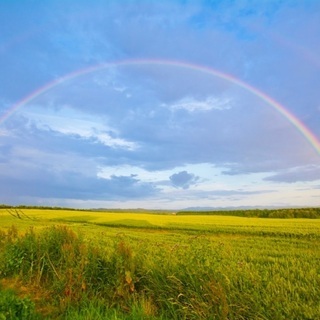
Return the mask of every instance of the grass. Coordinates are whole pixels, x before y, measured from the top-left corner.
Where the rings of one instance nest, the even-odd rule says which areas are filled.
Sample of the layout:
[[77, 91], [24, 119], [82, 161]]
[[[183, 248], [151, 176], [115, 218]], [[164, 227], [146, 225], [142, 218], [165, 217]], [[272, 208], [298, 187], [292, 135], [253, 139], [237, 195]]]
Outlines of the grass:
[[24, 218], [13, 217], [4, 208], [0, 213], [1, 224], [0, 239], [0, 275], [4, 289], [12, 282], [17, 298], [34, 303], [34, 311], [49, 319], [236, 319], [320, 319], [320, 252], [318, 248], [320, 232], [320, 220], [296, 219], [271, 219], [217, 216], [191, 216], [155, 215], [144, 213], [124, 213], [80, 212], [64, 210], [50, 210], [24, 209]]
[[41, 319], [40, 314], [36, 313], [35, 308], [35, 304], [28, 298], [18, 298], [13, 290], [0, 288], [0, 319], [16, 320], [23, 319], [28, 320]]

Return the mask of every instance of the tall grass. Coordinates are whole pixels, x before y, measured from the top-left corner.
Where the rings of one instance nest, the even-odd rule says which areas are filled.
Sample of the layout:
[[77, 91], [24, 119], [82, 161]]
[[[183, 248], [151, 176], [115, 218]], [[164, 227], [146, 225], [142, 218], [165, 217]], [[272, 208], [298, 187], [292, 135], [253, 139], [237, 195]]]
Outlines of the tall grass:
[[[54, 299], [53, 303], [59, 304], [62, 312], [69, 312], [68, 309], [83, 305], [84, 301], [103, 301], [106, 310], [113, 308], [127, 314], [138, 313], [150, 318], [158, 316], [170, 319], [209, 319], [211, 315], [223, 315], [227, 313], [226, 295], [223, 288], [215, 278], [211, 267], [201, 267], [201, 261], [196, 259], [199, 248], [185, 252], [178, 251], [174, 248], [170, 249], [173, 257], [160, 261], [156, 258], [153, 264], [142, 250], [135, 254], [129, 244], [122, 240], [115, 242], [114, 246], [109, 248], [99, 248], [86, 243], [71, 230], [63, 226], [57, 226], [49, 229], [38, 235], [31, 229], [22, 236], [18, 236], [14, 227], [8, 231], [3, 246], [1, 276], [6, 277], [19, 276], [25, 283], [34, 284], [46, 290], [50, 290]], [[189, 254], [189, 260], [181, 260], [184, 254]]]
[[180, 242], [164, 241], [151, 241], [141, 238], [134, 240], [124, 234], [107, 242], [89, 241], [66, 226], [54, 226], [39, 232], [30, 229], [23, 234], [19, 234], [17, 228], [13, 227], [0, 234], [0, 277], [8, 279], [13, 278], [21, 280], [25, 287], [36, 288], [47, 297], [47, 303], [55, 307], [49, 318], [82, 319], [210, 319], [319, 319], [320, 311], [320, 281], [318, 264], [319, 254], [315, 255], [307, 240], [293, 244], [292, 239], [280, 238], [231, 238], [220, 238], [214, 241], [208, 236], [184, 234], [180, 238]]

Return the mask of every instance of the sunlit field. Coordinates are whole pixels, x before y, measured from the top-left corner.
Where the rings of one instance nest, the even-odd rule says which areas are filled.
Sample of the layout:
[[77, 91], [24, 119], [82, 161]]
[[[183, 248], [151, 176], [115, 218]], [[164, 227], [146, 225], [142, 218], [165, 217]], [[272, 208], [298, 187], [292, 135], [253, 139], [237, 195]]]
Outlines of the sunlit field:
[[276, 219], [199, 215], [178, 215], [174, 213], [101, 212], [65, 210], [16, 209], [0, 209], [1, 278], [0, 319], [202, 319], [320, 319], [320, 251], [318, 247], [320, 236], [320, 219]]

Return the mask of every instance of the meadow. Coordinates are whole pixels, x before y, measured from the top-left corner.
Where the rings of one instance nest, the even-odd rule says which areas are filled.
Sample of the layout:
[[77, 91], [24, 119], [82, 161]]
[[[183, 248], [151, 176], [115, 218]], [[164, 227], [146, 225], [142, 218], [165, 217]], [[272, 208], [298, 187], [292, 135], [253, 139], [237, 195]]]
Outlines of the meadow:
[[167, 213], [129, 212], [104, 212], [65, 210], [52, 210], [21, 208], [2, 208], [0, 214], [0, 319], [202, 319], [320, 319], [320, 219], [284, 219], [213, 215], [184, 215]]

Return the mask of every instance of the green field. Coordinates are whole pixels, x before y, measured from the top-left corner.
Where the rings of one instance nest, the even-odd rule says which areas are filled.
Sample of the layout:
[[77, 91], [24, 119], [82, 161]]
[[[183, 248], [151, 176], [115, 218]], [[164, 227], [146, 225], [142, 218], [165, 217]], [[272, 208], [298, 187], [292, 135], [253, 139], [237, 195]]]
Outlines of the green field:
[[202, 319], [320, 319], [320, 219], [280, 219], [209, 215], [184, 215], [129, 212], [103, 212], [64, 210], [23, 209], [0, 209], [0, 274], [1, 280], [0, 319]]

